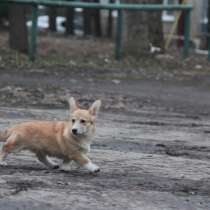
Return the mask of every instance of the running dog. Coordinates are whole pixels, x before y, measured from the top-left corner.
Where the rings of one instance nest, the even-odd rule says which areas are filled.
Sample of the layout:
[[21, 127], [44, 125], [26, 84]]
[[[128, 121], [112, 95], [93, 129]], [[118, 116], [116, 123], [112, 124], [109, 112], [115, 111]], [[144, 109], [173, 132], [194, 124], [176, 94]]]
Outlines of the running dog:
[[93, 103], [89, 109], [81, 109], [77, 104], [74, 98], [69, 98], [70, 112], [70, 116], [68, 121], [57, 121], [53, 122], [49, 121], [34, 121], [21, 123], [0, 133], [0, 140], [5, 142], [0, 153], [0, 165], [6, 165], [5, 159], [8, 154], [15, 151], [28, 150], [34, 153], [41, 162], [50, 168], [59, 168], [59, 166], [49, 160], [47, 157], [48, 156], [59, 158], [63, 160], [63, 164], [60, 169], [67, 170], [69, 165], [72, 160], [84, 168], [93, 173], [100, 171], [99, 167], [95, 164], [88, 158], [87, 154], [90, 150], [90, 145], [93, 139], [95, 132], [96, 127], [95, 124], [96, 118], [102, 102], [98, 100]]

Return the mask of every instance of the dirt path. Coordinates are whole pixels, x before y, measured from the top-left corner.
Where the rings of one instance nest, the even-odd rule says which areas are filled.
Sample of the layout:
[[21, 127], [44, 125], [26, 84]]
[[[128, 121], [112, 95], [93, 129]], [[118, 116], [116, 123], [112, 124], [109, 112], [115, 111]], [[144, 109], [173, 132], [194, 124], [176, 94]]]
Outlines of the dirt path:
[[104, 69], [70, 68], [65, 67], [53, 68], [0, 69], [0, 129], [27, 120], [39, 119], [46, 120], [65, 119], [67, 115], [67, 97], [71, 95], [77, 98], [83, 106], [87, 106], [91, 102], [97, 98], [102, 99], [103, 106], [98, 122], [97, 136], [92, 148], [91, 157], [101, 168], [101, 172], [96, 177], [80, 169], [73, 169], [71, 173], [67, 173], [57, 170], [48, 170], [34, 158], [32, 154], [24, 152], [8, 157], [8, 166], [0, 168], [0, 210], [27, 209], [33, 210], [58, 209], [98, 210], [116, 209], [169, 210], [206, 210], [210, 209], [210, 112], [210, 98], [209, 89], [210, 81], [207, 75], [197, 74], [191, 77], [187, 74], [183, 78], [183, 73], [177, 77], [172, 76], [171, 69], [164, 71], [165, 78], [162, 74], [154, 77], [147, 77], [147, 70], [131, 69], [126, 70], [116, 69]]
[[96, 138], [92, 146], [91, 157], [101, 168], [101, 172], [95, 176], [89, 174], [84, 170], [73, 168], [71, 173], [66, 173], [59, 170], [48, 170], [30, 153], [26, 152], [10, 155], [7, 160], [8, 166], [0, 167], [0, 210], [12, 210], [16, 209], [27, 210], [97, 210], [210, 210], [210, 93], [210, 65], [205, 56], [192, 55], [186, 60], [180, 59], [180, 51], [172, 50], [171, 54], [141, 56], [137, 59], [126, 57], [121, 61], [115, 61], [112, 54], [114, 45], [109, 40], [84, 39], [48, 34], [39, 37], [38, 44], [38, 56], [35, 63], [29, 62], [27, 57], [14, 51], [8, 49], [8, 31], [0, 32], [0, 130], [19, 122], [36, 119], [47, 120], [66, 119], [68, 115], [66, 110], [68, 106], [65, 100], [70, 96], [75, 96], [84, 107], [99, 97], [102, 101], [102, 111], [99, 116], [97, 134]]
[[[209, 132], [210, 124], [210, 116], [190, 115], [151, 106], [152, 107], [143, 107], [134, 113], [123, 112], [119, 113], [102, 112], [99, 118], [98, 125], [97, 136], [92, 148], [91, 157], [101, 168], [100, 174], [93, 176], [80, 169], [73, 169], [71, 173], [67, 173], [56, 170], [48, 170], [33, 157], [30, 153], [24, 152], [14, 155], [8, 157], [8, 166], [0, 167], [0, 209], [44, 209], [135, 209], [154, 210], [158, 209], [163, 210], [177, 209], [184, 210], [196, 210], [200, 209], [205, 210], [210, 209], [210, 164], [209, 160], [210, 152]], [[0, 124], [1, 128], [14, 124], [20, 121], [35, 119], [62, 119], [66, 118], [66, 111], [59, 110], [22, 109], [10, 108], [0, 108]]]

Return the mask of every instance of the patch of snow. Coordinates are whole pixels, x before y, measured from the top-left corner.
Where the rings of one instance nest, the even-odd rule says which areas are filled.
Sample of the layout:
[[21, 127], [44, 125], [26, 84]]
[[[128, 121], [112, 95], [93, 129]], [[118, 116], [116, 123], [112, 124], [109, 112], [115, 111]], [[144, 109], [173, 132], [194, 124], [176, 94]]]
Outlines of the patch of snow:
[[[49, 28], [49, 17], [46, 15], [42, 15], [44, 16], [39, 16], [38, 19], [37, 24], [39, 29], [45, 29]], [[63, 22], [67, 19], [64, 17], [58, 16], [56, 19], [56, 27], [58, 32], [64, 32], [65, 30], [66, 29], [62, 26], [62, 22]], [[32, 21], [30, 20], [31, 21], [27, 21], [27, 26], [30, 27], [32, 26]]]

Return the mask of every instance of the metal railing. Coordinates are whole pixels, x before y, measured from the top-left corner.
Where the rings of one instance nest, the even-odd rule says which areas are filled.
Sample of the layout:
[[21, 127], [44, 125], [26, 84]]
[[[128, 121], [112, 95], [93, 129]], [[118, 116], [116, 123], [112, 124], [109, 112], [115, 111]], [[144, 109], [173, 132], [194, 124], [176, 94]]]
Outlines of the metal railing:
[[32, 25], [30, 34], [31, 34], [30, 38], [29, 49], [29, 56], [31, 60], [35, 59], [36, 50], [37, 30], [38, 8], [39, 5], [47, 6], [52, 7], [54, 6], [59, 7], [67, 7], [78, 8], [95, 9], [116, 10], [118, 14], [117, 17], [116, 28], [115, 51], [115, 58], [119, 60], [122, 56], [122, 43], [123, 21], [123, 11], [128, 10], [154, 11], [161, 11], [165, 10], [172, 11], [184, 11], [184, 36], [183, 57], [185, 58], [189, 55], [190, 19], [191, 12], [192, 8], [193, 8], [191, 4], [164, 5], [160, 4], [135, 4], [113, 3], [92, 3], [72, 1], [62, 0], [1, 0], [0, 3], [20, 4], [27, 5], [31, 5], [33, 9], [32, 10]]

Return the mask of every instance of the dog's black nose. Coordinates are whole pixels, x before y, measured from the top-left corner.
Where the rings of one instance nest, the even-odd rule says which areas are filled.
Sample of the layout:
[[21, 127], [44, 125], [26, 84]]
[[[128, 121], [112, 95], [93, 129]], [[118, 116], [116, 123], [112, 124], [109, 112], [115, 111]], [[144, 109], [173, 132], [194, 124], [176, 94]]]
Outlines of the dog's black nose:
[[72, 129], [72, 133], [75, 135], [77, 135], [78, 132], [77, 129]]

